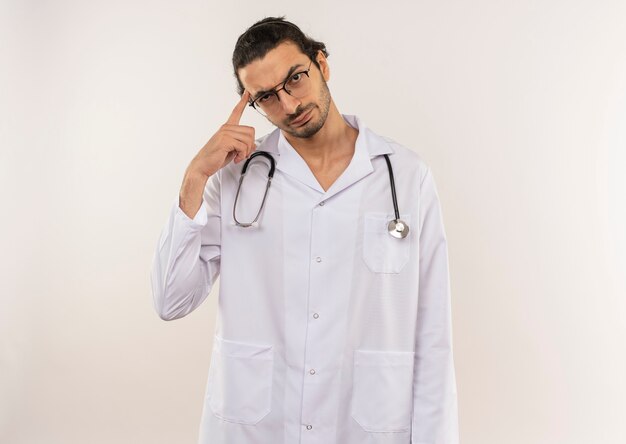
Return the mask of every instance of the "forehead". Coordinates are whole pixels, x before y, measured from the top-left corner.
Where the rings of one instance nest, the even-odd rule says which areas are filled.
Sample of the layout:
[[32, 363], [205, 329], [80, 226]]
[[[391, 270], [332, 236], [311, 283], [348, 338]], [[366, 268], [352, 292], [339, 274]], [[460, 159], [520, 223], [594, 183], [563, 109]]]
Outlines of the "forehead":
[[269, 90], [285, 80], [285, 77], [292, 66], [298, 64], [302, 64], [305, 68], [308, 64], [309, 60], [305, 54], [301, 52], [299, 47], [292, 42], [284, 42], [268, 52], [263, 58], [255, 60], [238, 71], [239, 77], [245, 89], [249, 91], [254, 95], [257, 91]]

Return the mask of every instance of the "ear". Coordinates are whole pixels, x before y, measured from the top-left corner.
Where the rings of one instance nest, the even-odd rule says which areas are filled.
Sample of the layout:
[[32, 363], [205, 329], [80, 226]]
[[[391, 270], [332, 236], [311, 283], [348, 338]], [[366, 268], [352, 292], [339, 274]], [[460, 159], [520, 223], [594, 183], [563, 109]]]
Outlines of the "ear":
[[326, 58], [321, 50], [318, 50], [318, 53], [316, 57], [316, 60], [320, 67], [320, 70], [323, 76], [325, 81], [328, 82], [330, 78], [330, 69]]

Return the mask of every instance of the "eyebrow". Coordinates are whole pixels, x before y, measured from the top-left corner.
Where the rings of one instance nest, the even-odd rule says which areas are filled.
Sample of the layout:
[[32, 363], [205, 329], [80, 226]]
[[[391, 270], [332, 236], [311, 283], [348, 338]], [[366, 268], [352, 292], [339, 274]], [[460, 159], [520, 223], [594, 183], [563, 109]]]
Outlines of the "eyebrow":
[[291, 67], [288, 72], [283, 81], [279, 83], [275, 86], [272, 88], [268, 90], [262, 90], [256, 93], [253, 100], [257, 99], [266, 93], [274, 91], [278, 86], [286, 82], [289, 78], [295, 71], [297, 68], [305, 66], [302, 64], [298, 64], [291, 66]]

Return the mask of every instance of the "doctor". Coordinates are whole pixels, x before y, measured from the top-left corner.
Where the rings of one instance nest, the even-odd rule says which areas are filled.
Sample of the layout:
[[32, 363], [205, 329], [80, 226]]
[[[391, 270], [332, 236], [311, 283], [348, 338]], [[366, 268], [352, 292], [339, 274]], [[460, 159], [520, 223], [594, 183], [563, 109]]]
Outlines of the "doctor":
[[[356, 116], [340, 114], [327, 86], [330, 72], [325, 45], [304, 35], [295, 24], [272, 16], [253, 24], [237, 41], [232, 59], [241, 97], [227, 120], [190, 162], [157, 246], [151, 276], [155, 308], [162, 320], [180, 319], [195, 310], [204, 300], [220, 275], [217, 321], [200, 427], [199, 444], [458, 444], [457, 394], [453, 356], [447, 243], [436, 186], [429, 166], [413, 151], [373, 132]], [[248, 104], [278, 128], [257, 140], [253, 128], [238, 123]], [[405, 237], [390, 235], [389, 224], [398, 217], [408, 227]], [[269, 157], [255, 156], [247, 167], [244, 181], [240, 181], [245, 160], [261, 150]], [[269, 187], [270, 157], [276, 163]]]

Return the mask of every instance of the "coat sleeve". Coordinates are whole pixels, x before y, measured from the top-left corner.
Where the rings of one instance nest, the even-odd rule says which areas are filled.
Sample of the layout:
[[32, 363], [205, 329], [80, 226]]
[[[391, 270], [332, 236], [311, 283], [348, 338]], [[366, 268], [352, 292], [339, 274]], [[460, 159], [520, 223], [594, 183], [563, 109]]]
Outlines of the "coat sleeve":
[[192, 220], [180, 209], [178, 194], [173, 202], [167, 222], [162, 230], [153, 259], [151, 280], [154, 308], [162, 320], [174, 320], [185, 316], [197, 308], [207, 297], [219, 274], [221, 245], [220, 184], [221, 170], [209, 178], [203, 194], [203, 203]]
[[458, 419], [458, 406], [452, 342], [451, 303], [447, 243], [437, 189], [429, 167], [427, 168], [420, 187], [419, 234], [419, 285], [415, 361], [413, 384], [413, 409], [411, 439], [411, 444], [459, 444]]

